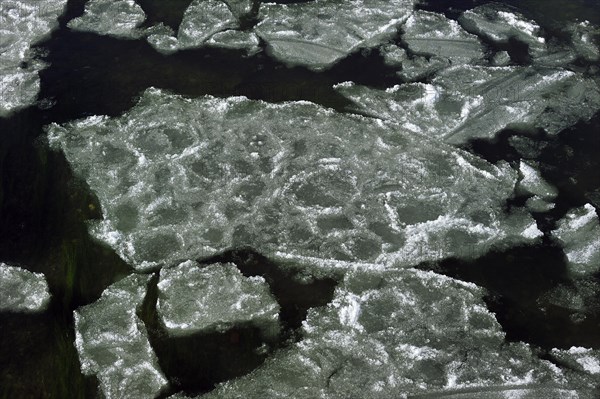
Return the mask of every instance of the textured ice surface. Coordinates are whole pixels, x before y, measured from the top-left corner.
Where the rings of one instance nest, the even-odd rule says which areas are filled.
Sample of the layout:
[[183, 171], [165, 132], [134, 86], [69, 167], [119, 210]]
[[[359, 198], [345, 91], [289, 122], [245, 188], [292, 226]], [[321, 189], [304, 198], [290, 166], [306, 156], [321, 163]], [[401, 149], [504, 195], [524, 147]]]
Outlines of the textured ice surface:
[[600, 30], [598, 27], [591, 24], [587, 21], [572, 24], [568, 29], [571, 34], [571, 40], [578, 55], [589, 61], [598, 61], [600, 58], [600, 50], [594, 42], [594, 38], [600, 37]]
[[416, 55], [408, 56], [406, 50], [394, 44], [386, 44], [379, 49], [386, 65], [399, 68], [397, 75], [406, 81], [414, 81], [428, 77], [445, 68], [449, 67], [450, 63], [449, 59], [444, 59], [440, 57], [432, 56], [424, 56]]
[[205, 41], [207, 45], [221, 48], [230, 49], [244, 50], [249, 54], [253, 54], [260, 51], [258, 36], [254, 32], [250, 32], [235, 30], [228, 30], [214, 34], [209, 40]]
[[174, 268], [163, 268], [160, 273], [159, 292], [157, 308], [160, 319], [170, 334], [177, 336], [188, 335], [200, 332], [207, 333], [217, 331], [225, 331], [233, 326], [252, 325], [260, 329], [265, 338], [275, 338], [279, 332], [279, 306], [271, 294], [268, 285], [262, 277], [245, 278], [234, 264], [217, 264], [202, 266], [189, 260]]
[[551, 209], [555, 206], [552, 202], [558, 194], [558, 190], [543, 179], [539, 172], [530, 164], [525, 161], [521, 161], [519, 167], [520, 179], [517, 188], [517, 194], [528, 194], [533, 196], [527, 200], [527, 208], [534, 212], [544, 212]]
[[451, 256], [474, 257], [495, 245], [530, 241], [541, 235], [532, 219], [519, 213], [508, 215], [503, 210], [504, 202], [513, 194], [518, 174], [506, 164], [495, 166], [469, 154], [381, 120], [339, 113], [308, 102], [270, 104], [241, 97], [222, 99], [208, 96], [191, 100], [150, 88], [133, 109], [118, 119], [98, 116], [60, 126], [49, 126], [50, 144], [61, 148], [77, 174], [86, 180], [100, 199], [105, 219], [91, 226], [91, 233], [113, 247], [123, 259], [140, 269], [216, 253], [231, 247], [248, 245], [271, 257], [314, 261], [324, 266], [329, 261], [345, 261], [383, 265], [410, 265]]
[[555, 357], [561, 361], [567, 363], [570, 369], [573, 369], [581, 372], [585, 372], [596, 376], [596, 381], [600, 386], [600, 351], [581, 347], [572, 347], [568, 350], [553, 349], [551, 353]]
[[269, 3], [261, 5], [260, 14], [262, 20], [255, 28], [256, 33], [267, 43], [271, 55], [281, 61], [293, 65], [301, 65], [316, 70], [326, 69], [341, 59], [360, 48], [376, 47], [395, 35], [399, 26], [409, 17], [415, 1], [411, 0], [350, 0], [346, 1], [332, 0], [314, 0], [316, 1], [288, 4]]
[[41, 62], [32, 59], [30, 47], [43, 39], [58, 25], [57, 18], [63, 11], [67, 0], [1, 0], [0, 5], [0, 117], [6, 117], [12, 112], [32, 104], [36, 99], [40, 85], [38, 73], [45, 65]]
[[137, 27], [142, 24], [146, 17], [144, 12], [140, 6], [133, 0], [92, 0], [86, 3], [84, 13], [82, 16], [70, 21], [67, 25], [72, 29], [119, 37], [125, 37], [134, 38], [142, 33]]
[[44, 275], [40, 273], [34, 273], [18, 267], [8, 265], [4, 263], [0, 263], [0, 311], [23, 312], [36, 312], [43, 311], [47, 306], [50, 300], [50, 296]]
[[186, 10], [185, 12], [176, 37], [164, 34], [155, 34], [148, 36], [148, 42], [159, 51], [167, 54], [178, 50], [202, 47], [210, 37], [219, 32], [238, 27], [238, 22], [233, 14], [227, 4], [219, 0], [194, 0]]
[[461, 144], [473, 138], [491, 138], [498, 132], [508, 127], [534, 126], [546, 129], [552, 135], [582, 120], [589, 120], [600, 108], [600, 88], [596, 81], [574, 72], [559, 68], [511, 67], [492, 67], [461, 65], [444, 69], [428, 84], [418, 83], [401, 85], [382, 90], [349, 84], [337, 85], [338, 90], [352, 101], [360, 112], [400, 123], [408, 130], [436, 137], [453, 144]]
[[403, 26], [403, 32], [402, 39], [413, 52], [420, 55], [433, 56], [443, 59], [448, 64], [458, 64], [471, 63], [479, 61], [484, 57], [483, 49], [479, 40], [477, 37], [468, 33], [461, 28], [456, 21], [451, 20], [440, 14], [422, 11], [415, 11], [408, 19]]
[[501, 43], [508, 43], [510, 39], [516, 39], [528, 45], [530, 55], [534, 58], [539, 55], [545, 53], [547, 49], [545, 40], [540, 27], [536, 22], [529, 20], [517, 12], [513, 12], [497, 4], [486, 4], [467, 11], [462, 14], [459, 20], [460, 24], [467, 30], [494, 42]]
[[145, 326], [136, 314], [136, 309], [141, 305], [146, 293], [146, 286], [151, 276], [132, 275], [112, 285], [105, 290], [99, 300], [92, 304], [80, 308], [74, 312], [76, 339], [76, 347], [79, 354], [82, 372], [87, 375], [96, 375], [106, 399], [135, 398], [153, 398], [167, 385], [167, 381], [160, 370], [156, 356], [149, 343]]
[[575, 275], [583, 275], [592, 274], [600, 271], [600, 223], [594, 207], [590, 203], [584, 206], [570, 211], [563, 219], [559, 221], [557, 229], [552, 232], [552, 235], [559, 240], [563, 247], [569, 263], [569, 270]]
[[[246, 376], [224, 383], [205, 397], [222, 399], [237, 398], [366, 398], [373, 399], [404, 398], [426, 393], [434, 397], [494, 398], [512, 398], [511, 391], [519, 390], [538, 399], [543, 397], [564, 398], [556, 393], [572, 392], [580, 398], [593, 398], [591, 391], [597, 381], [593, 366], [566, 374], [548, 361], [540, 360], [527, 345], [520, 343], [507, 343], [501, 328], [482, 300], [484, 291], [478, 287], [429, 272], [406, 269], [381, 272], [349, 272], [336, 291], [333, 301], [326, 307], [311, 309], [302, 327], [304, 339], [287, 349], [276, 352], [261, 368]], [[459, 396], [461, 390], [471, 396]]]

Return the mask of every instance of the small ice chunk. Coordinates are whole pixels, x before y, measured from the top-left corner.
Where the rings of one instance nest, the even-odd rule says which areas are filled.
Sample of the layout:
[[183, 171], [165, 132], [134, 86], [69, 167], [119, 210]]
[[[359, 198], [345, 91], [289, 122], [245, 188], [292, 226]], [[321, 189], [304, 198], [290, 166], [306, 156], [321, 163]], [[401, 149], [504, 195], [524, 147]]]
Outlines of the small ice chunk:
[[532, 197], [527, 199], [526, 204], [527, 209], [531, 212], [542, 213], [547, 212], [555, 208], [555, 204], [551, 201], [545, 198], [535, 195]]
[[558, 191], [556, 188], [545, 181], [538, 170], [537, 170], [530, 164], [525, 161], [521, 161], [519, 167], [520, 179], [517, 188], [518, 193], [530, 194], [546, 200], [554, 199], [558, 195]]
[[[50, 144], [63, 149], [76, 174], [86, 180], [101, 202], [105, 218], [91, 225], [91, 233], [114, 248], [118, 254], [139, 270], [172, 264], [178, 260], [211, 256], [230, 248], [248, 246], [276, 259], [299, 260], [328, 270], [330, 265], [406, 266], [451, 256], [473, 258], [495, 246], [533, 241], [529, 228], [533, 221], [525, 212], [506, 215], [503, 203], [512, 196], [518, 173], [504, 163], [494, 166], [464, 151], [411, 132], [399, 124], [334, 111], [308, 102], [267, 103], [239, 97], [217, 98], [210, 96], [190, 99], [149, 88], [136, 106], [118, 118], [92, 117], [60, 126], [49, 126]], [[425, 109], [435, 98], [435, 93], [422, 102]]]
[[34, 59], [34, 55], [30, 49], [35, 44], [40, 42], [53, 30], [58, 26], [57, 18], [63, 13], [67, 0], [1, 0], [0, 5], [0, 117], [6, 117], [16, 110], [26, 107], [34, 103], [38, 94], [40, 86], [38, 72], [45, 67], [45, 64]]
[[396, 32], [399, 26], [410, 16], [415, 0], [352, 0], [346, 1], [324, 0], [286, 4], [267, 3], [262, 5], [260, 11], [261, 22], [255, 27], [255, 31], [267, 44], [271, 55], [282, 62], [292, 65], [301, 65], [314, 70], [321, 70], [329, 68], [338, 61], [358, 49], [375, 47], [390, 39]]
[[384, 62], [387, 66], [394, 67], [401, 67], [407, 61], [408, 57], [406, 50], [394, 44], [387, 44], [380, 47], [379, 51], [383, 58]]
[[19, 267], [11, 266], [0, 262], [0, 312], [40, 312], [45, 310], [50, 300], [50, 296], [47, 283], [43, 274], [39, 273], [34, 273]]
[[208, 45], [228, 49], [245, 50], [247, 54], [251, 55], [260, 51], [258, 36], [254, 32], [250, 32], [235, 30], [228, 30], [214, 34], [206, 43]]
[[404, 31], [402, 38], [410, 50], [417, 54], [429, 56], [435, 56], [447, 61], [448, 64], [467, 64], [483, 60], [484, 55], [482, 46], [477, 37], [468, 33], [461, 28], [456, 21], [447, 18], [440, 14], [423, 11], [415, 11], [408, 19], [403, 26]]
[[506, 66], [510, 64], [511, 62], [511, 58], [508, 52], [506, 51], [497, 51], [493, 56], [491, 60], [491, 64], [494, 66]]
[[279, 334], [279, 305], [272, 296], [265, 280], [260, 277], [245, 278], [234, 264], [214, 264], [207, 266], [201, 266], [191, 260], [171, 269], [163, 268], [160, 273], [159, 290], [157, 309], [160, 318], [168, 333], [174, 336], [184, 336], [200, 332], [205, 333], [225, 330], [242, 324], [258, 327], [265, 339], [272, 339]]
[[136, 314], [144, 299], [150, 276], [130, 275], [107, 288], [98, 301], [74, 311], [76, 339], [75, 343], [80, 359], [82, 372], [86, 375], [96, 375], [106, 399], [132, 398], [154, 398], [167, 386], [168, 382], [159, 367], [157, 358], [149, 342], [145, 325]]
[[540, 26], [534, 21], [528, 19], [519, 13], [511, 11], [497, 4], [486, 4], [464, 12], [459, 18], [459, 22], [463, 28], [470, 32], [497, 43], [508, 43], [510, 39], [516, 39], [528, 45], [530, 54], [534, 58], [539, 55], [543, 54], [547, 51], [546, 42], [542, 34]]
[[[203, 398], [215, 399], [272, 397], [317, 398], [329, 399], [347, 397], [382, 399], [401, 397], [426, 397], [503, 398], [517, 390], [533, 397], [570, 397], [561, 394], [570, 393], [592, 399], [590, 394], [597, 383], [596, 377], [585, 371], [566, 373], [549, 362], [543, 360], [525, 343], [508, 343], [501, 327], [482, 299], [484, 291], [477, 286], [432, 273], [415, 270], [389, 270], [381, 271], [350, 272], [336, 289], [333, 301], [325, 307], [311, 309], [303, 326], [303, 340], [286, 349], [276, 352], [270, 360], [251, 374], [223, 383]], [[587, 361], [588, 367], [593, 370], [595, 362]], [[461, 397], [461, 391], [474, 394]]]
[[600, 223], [595, 208], [590, 204], [583, 205], [583, 207], [571, 210], [564, 218], [559, 221], [557, 229], [552, 232], [552, 236], [558, 239], [562, 245], [568, 260], [570, 272], [575, 275], [587, 275], [595, 273], [600, 270]]
[[138, 28], [145, 20], [146, 16], [142, 8], [133, 0], [89, 0], [85, 6], [85, 10], [83, 15], [70, 21], [68, 27], [75, 30], [92, 32], [103, 35], [128, 38], [136, 38], [142, 36], [143, 32]]

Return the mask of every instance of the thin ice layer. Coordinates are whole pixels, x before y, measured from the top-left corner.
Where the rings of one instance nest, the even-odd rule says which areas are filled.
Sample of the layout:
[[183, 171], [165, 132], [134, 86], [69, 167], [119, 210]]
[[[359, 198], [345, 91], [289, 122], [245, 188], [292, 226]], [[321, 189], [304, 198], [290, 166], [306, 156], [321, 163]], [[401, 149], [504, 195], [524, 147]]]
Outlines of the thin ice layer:
[[400, 123], [409, 130], [435, 137], [452, 144], [462, 144], [473, 138], [492, 138], [500, 131], [509, 127], [533, 127], [544, 128], [548, 133], [555, 134], [581, 120], [589, 120], [600, 108], [600, 88], [596, 81], [574, 72], [559, 68], [511, 67], [492, 67], [461, 65], [444, 69], [428, 84], [418, 83], [395, 86], [386, 90], [369, 88], [348, 83], [336, 86], [339, 91], [353, 102], [359, 112]]
[[429, 396], [438, 398], [470, 392], [469, 398], [511, 398], [509, 391], [519, 390], [533, 397], [555, 397], [563, 392], [577, 394], [579, 398], [593, 398], [592, 391], [597, 381], [596, 376], [586, 369], [567, 373], [545, 360], [539, 359], [527, 344], [506, 342], [504, 333], [492, 314], [488, 311], [482, 298], [485, 293], [480, 287], [428, 272], [406, 269], [381, 272], [349, 272], [336, 291], [333, 301], [327, 307], [311, 309], [302, 329], [303, 340], [275, 353], [263, 366], [250, 374], [222, 384], [204, 397], [221, 399], [238, 398], [354, 398], [384, 399]]
[[503, 6], [494, 4], [486, 4], [464, 12], [459, 19], [461, 26], [470, 32], [497, 43], [508, 43], [510, 39], [515, 39], [528, 45], [530, 56], [535, 57], [544, 53], [547, 51], [546, 42], [539, 25], [534, 21], [528, 19], [519, 13], [508, 9]]
[[575, 275], [589, 275], [600, 271], [600, 223], [594, 207], [590, 204], [583, 205], [583, 207], [571, 210], [564, 218], [559, 221], [557, 229], [552, 232], [553, 237], [557, 238], [562, 245], [568, 260], [570, 272]]
[[513, 193], [518, 174], [505, 164], [495, 166], [465, 152], [377, 119], [339, 113], [308, 102], [272, 104], [240, 97], [187, 99], [150, 88], [134, 108], [119, 118], [92, 117], [62, 126], [49, 126], [50, 144], [61, 148], [77, 174], [86, 180], [101, 202], [105, 219], [91, 226], [91, 234], [112, 246], [120, 256], [139, 269], [212, 255], [232, 247], [251, 246], [266, 255], [321, 265], [339, 265], [339, 261], [388, 266], [405, 266], [448, 257], [475, 257], [496, 245], [531, 241], [541, 235], [532, 219], [521, 213], [505, 214], [504, 203]]
[[419, 55], [434, 56], [443, 59], [448, 64], [461, 64], [477, 62], [482, 60], [484, 56], [482, 46], [477, 37], [468, 33], [461, 28], [456, 21], [451, 20], [440, 14], [422, 11], [415, 11], [408, 19], [402, 28], [403, 30], [402, 39], [411, 51]]
[[233, 30], [228, 30], [214, 34], [209, 40], [205, 41], [207, 45], [226, 49], [245, 50], [249, 55], [254, 54], [260, 51], [258, 36], [252, 32]]
[[217, 331], [225, 331], [235, 326], [250, 325], [257, 327], [265, 338], [275, 338], [279, 331], [279, 305], [271, 295], [268, 284], [262, 277], [244, 277], [234, 264], [216, 264], [202, 266], [192, 261], [187, 261], [174, 268], [163, 268], [160, 273], [159, 290], [157, 309], [161, 322], [172, 336], [192, 335], [199, 332], [206, 333]]
[[39, 273], [34, 273], [19, 267], [11, 266], [0, 262], [0, 311], [21, 312], [41, 312], [46, 308], [50, 300], [50, 296], [47, 283], [43, 274]]
[[143, 323], [136, 314], [136, 309], [140, 307], [146, 294], [146, 286], [151, 276], [131, 275], [107, 288], [98, 301], [74, 311], [76, 339], [75, 343], [80, 359], [82, 372], [86, 375], [97, 375], [103, 394], [108, 399], [133, 398], [152, 399], [167, 386], [167, 381], [160, 370], [156, 356], [149, 343], [146, 329]]
[[1, 0], [0, 5], [0, 117], [6, 117], [11, 113], [34, 103], [40, 88], [38, 73], [45, 65], [38, 61], [32, 59], [31, 47], [42, 40], [58, 25], [57, 19], [64, 9], [67, 0]]
[[133, 0], [91, 0], [85, 4], [85, 10], [83, 15], [70, 21], [68, 27], [75, 30], [86, 31], [119, 37], [134, 38], [142, 34], [138, 28], [147, 17], [141, 7]]
[[315, 0], [315, 1], [286, 4], [268, 3], [261, 6], [260, 13], [261, 21], [254, 30], [267, 44], [271, 55], [282, 62], [292, 65], [301, 65], [314, 70], [322, 70], [328, 68], [357, 49], [374, 47], [383, 43], [395, 35], [399, 26], [409, 17], [415, 2], [411, 0], [351, 0], [347, 1], [329, 0]]

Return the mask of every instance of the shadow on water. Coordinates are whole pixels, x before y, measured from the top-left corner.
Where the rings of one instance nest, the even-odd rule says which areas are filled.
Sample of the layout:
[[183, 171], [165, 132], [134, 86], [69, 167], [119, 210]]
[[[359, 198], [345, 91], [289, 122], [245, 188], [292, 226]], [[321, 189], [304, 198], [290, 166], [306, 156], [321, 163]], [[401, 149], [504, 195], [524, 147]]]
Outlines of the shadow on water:
[[201, 260], [201, 265], [230, 262], [235, 264], [245, 276], [264, 276], [280, 306], [280, 320], [282, 329], [278, 337], [270, 338], [263, 336], [259, 329], [249, 324], [240, 324], [224, 332], [198, 333], [183, 337], [170, 337], [159, 320], [156, 308], [158, 296], [158, 275], [154, 276], [149, 285], [149, 289], [142, 308], [138, 313], [148, 329], [150, 342], [158, 357], [160, 366], [170, 382], [170, 389], [160, 397], [166, 397], [175, 392], [182, 391], [191, 396], [211, 391], [218, 383], [247, 374], [261, 365], [272, 351], [302, 339], [298, 331], [310, 308], [325, 305], [331, 301], [336, 283], [333, 279], [315, 279], [310, 282], [299, 282], [292, 273], [285, 271], [261, 255], [249, 249], [238, 249], [229, 251], [210, 258]]

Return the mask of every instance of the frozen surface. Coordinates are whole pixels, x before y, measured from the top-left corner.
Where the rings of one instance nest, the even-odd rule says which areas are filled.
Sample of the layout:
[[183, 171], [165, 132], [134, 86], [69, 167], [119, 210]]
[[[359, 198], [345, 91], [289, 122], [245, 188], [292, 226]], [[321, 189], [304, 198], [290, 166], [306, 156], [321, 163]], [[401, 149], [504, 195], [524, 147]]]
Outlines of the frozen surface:
[[571, 40], [577, 53], [583, 58], [588, 61], [598, 61], [600, 58], [600, 50], [597, 46], [594, 39], [598, 40], [600, 37], [600, 29], [587, 21], [575, 23], [567, 29], [571, 32]]
[[549, 362], [539, 359], [527, 345], [520, 343], [506, 343], [502, 329], [481, 299], [485, 292], [478, 287], [429, 272], [406, 269], [381, 272], [349, 272], [336, 291], [333, 301], [326, 307], [311, 309], [303, 327], [304, 340], [276, 353], [260, 368], [246, 376], [224, 383], [205, 397], [222, 399], [237, 398], [360, 398], [379, 399], [417, 397], [424, 397], [513, 398], [514, 391], [524, 392], [529, 398], [558, 397], [563, 393], [574, 393], [572, 397], [593, 398], [591, 390], [597, 382], [593, 360], [586, 363], [588, 368], [575, 370], [567, 374]]
[[30, 47], [41, 41], [58, 25], [57, 19], [64, 9], [67, 0], [1, 0], [0, 5], [0, 117], [6, 117], [12, 112], [30, 105], [35, 102], [40, 86], [38, 73], [45, 65], [39, 61], [34, 60]]
[[332, 0], [316, 0], [308, 2], [285, 4], [268, 3], [261, 6], [260, 13], [262, 20], [255, 28], [256, 33], [266, 42], [271, 55], [282, 62], [292, 65], [300, 65], [316, 70], [326, 69], [351, 53], [361, 48], [376, 47], [394, 36], [398, 28], [410, 16], [415, 0], [350, 0], [346, 1]]
[[140, 399], [152, 399], [167, 385], [167, 381], [160, 370], [156, 356], [149, 343], [146, 328], [136, 314], [136, 309], [140, 307], [146, 294], [146, 286], [151, 276], [131, 275], [107, 288], [99, 300], [92, 304], [80, 308], [74, 312], [76, 339], [75, 343], [80, 359], [82, 372], [87, 375], [97, 375], [103, 394], [108, 399], [133, 398]]
[[557, 229], [552, 232], [552, 235], [559, 240], [563, 247], [569, 263], [569, 268], [572, 274], [577, 275], [588, 275], [600, 271], [600, 223], [594, 207], [590, 204], [583, 205], [583, 207], [571, 210], [563, 219], [559, 221]]
[[50, 300], [50, 296], [47, 283], [43, 274], [39, 273], [34, 273], [18, 267], [8, 265], [0, 262], [0, 311], [21, 312], [39, 312], [44, 310], [47, 306]]
[[420, 55], [435, 56], [444, 60], [449, 64], [461, 64], [477, 62], [482, 60], [484, 56], [483, 50], [481, 44], [476, 36], [468, 33], [461, 28], [456, 21], [451, 20], [440, 14], [422, 11], [415, 11], [408, 19], [403, 26], [403, 30], [402, 39], [413, 52]]
[[580, 347], [572, 347], [567, 350], [554, 349], [550, 352], [552, 356], [566, 366], [565, 369], [576, 373], [590, 375], [592, 379], [596, 382], [597, 386], [600, 386], [600, 351], [592, 349]]
[[144, 21], [146, 17], [144, 12], [140, 6], [133, 0], [91, 0], [85, 4], [85, 10], [83, 15], [69, 22], [67, 26], [72, 29], [119, 37], [134, 38], [142, 34], [138, 28]]
[[494, 42], [501, 43], [508, 43], [510, 39], [515, 39], [528, 45], [530, 56], [535, 57], [547, 51], [546, 42], [539, 25], [534, 21], [528, 19], [519, 13], [506, 9], [502, 6], [497, 4], [486, 4], [467, 11], [462, 14], [459, 20], [460, 24], [468, 31], [476, 34]]
[[517, 194], [528, 195], [532, 195], [532, 197], [528, 199], [526, 204], [529, 209], [534, 212], [545, 212], [554, 208], [553, 201], [558, 194], [558, 190], [543, 179], [538, 170], [534, 168], [531, 164], [525, 161], [521, 161], [519, 167], [520, 179], [517, 188]]
[[380, 52], [383, 57], [385, 64], [389, 66], [399, 68], [397, 75], [406, 81], [414, 81], [432, 76], [439, 71], [450, 66], [450, 60], [435, 56], [408, 55], [406, 50], [394, 44], [386, 44], [380, 48]]
[[453, 256], [471, 258], [488, 250], [491, 246], [529, 242], [541, 235], [532, 219], [519, 212], [509, 215], [504, 212], [504, 202], [513, 194], [518, 174], [506, 164], [495, 166], [465, 152], [380, 120], [339, 113], [308, 102], [271, 104], [239, 97], [187, 99], [150, 88], [134, 108], [118, 119], [98, 116], [47, 129], [51, 145], [61, 148], [77, 174], [87, 181], [101, 202], [105, 219], [91, 226], [91, 233], [114, 248], [123, 259], [140, 269], [213, 255], [228, 248], [248, 245], [269, 256], [325, 266], [354, 262], [350, 265], [406, 266]]
[[170, 334], [176, 336], [188, 335], [201, 332], [225, 331], [234, 326], [245, 325], [252, 325], [260, 329], [265, 338], [275, 338], [279, 332], [279, 306], [271, 294], [268, 285], [262, 277], [254, 277], [248, 278], [242, 275], [234, 264], [214, 264], [207, 266], [201, 266], [191, 260], [171, 269], [163, 268], [160, 273], [159, 294], [157, 308], [160, 319]]
[[473, 138], [490, 138], [507, 127], [540, 127], [553, 135], [581, 120], [589, 120], [600, 108], [600, 88], [596, 81], [574, 72], [559, 68], [511, 67], [492, 67], [461, 65], [444, 69], [429, 84], [419, 83], [400, 85], [384, 90], [375, 89], [351, 84], [337, 85], [338, 90], [352, 101], [359, 112], [400, 123], [408, 130], [432, 136], [453, 144], [461, 144]]
[[227, 30], [214, 34], [206, 43], [207, 45], [222, 48], [229, 49], [244, 50], [249, 54], [253, 54], [260, 51], [259, 43], [259, 39], [256, 33], [236, 30]]

